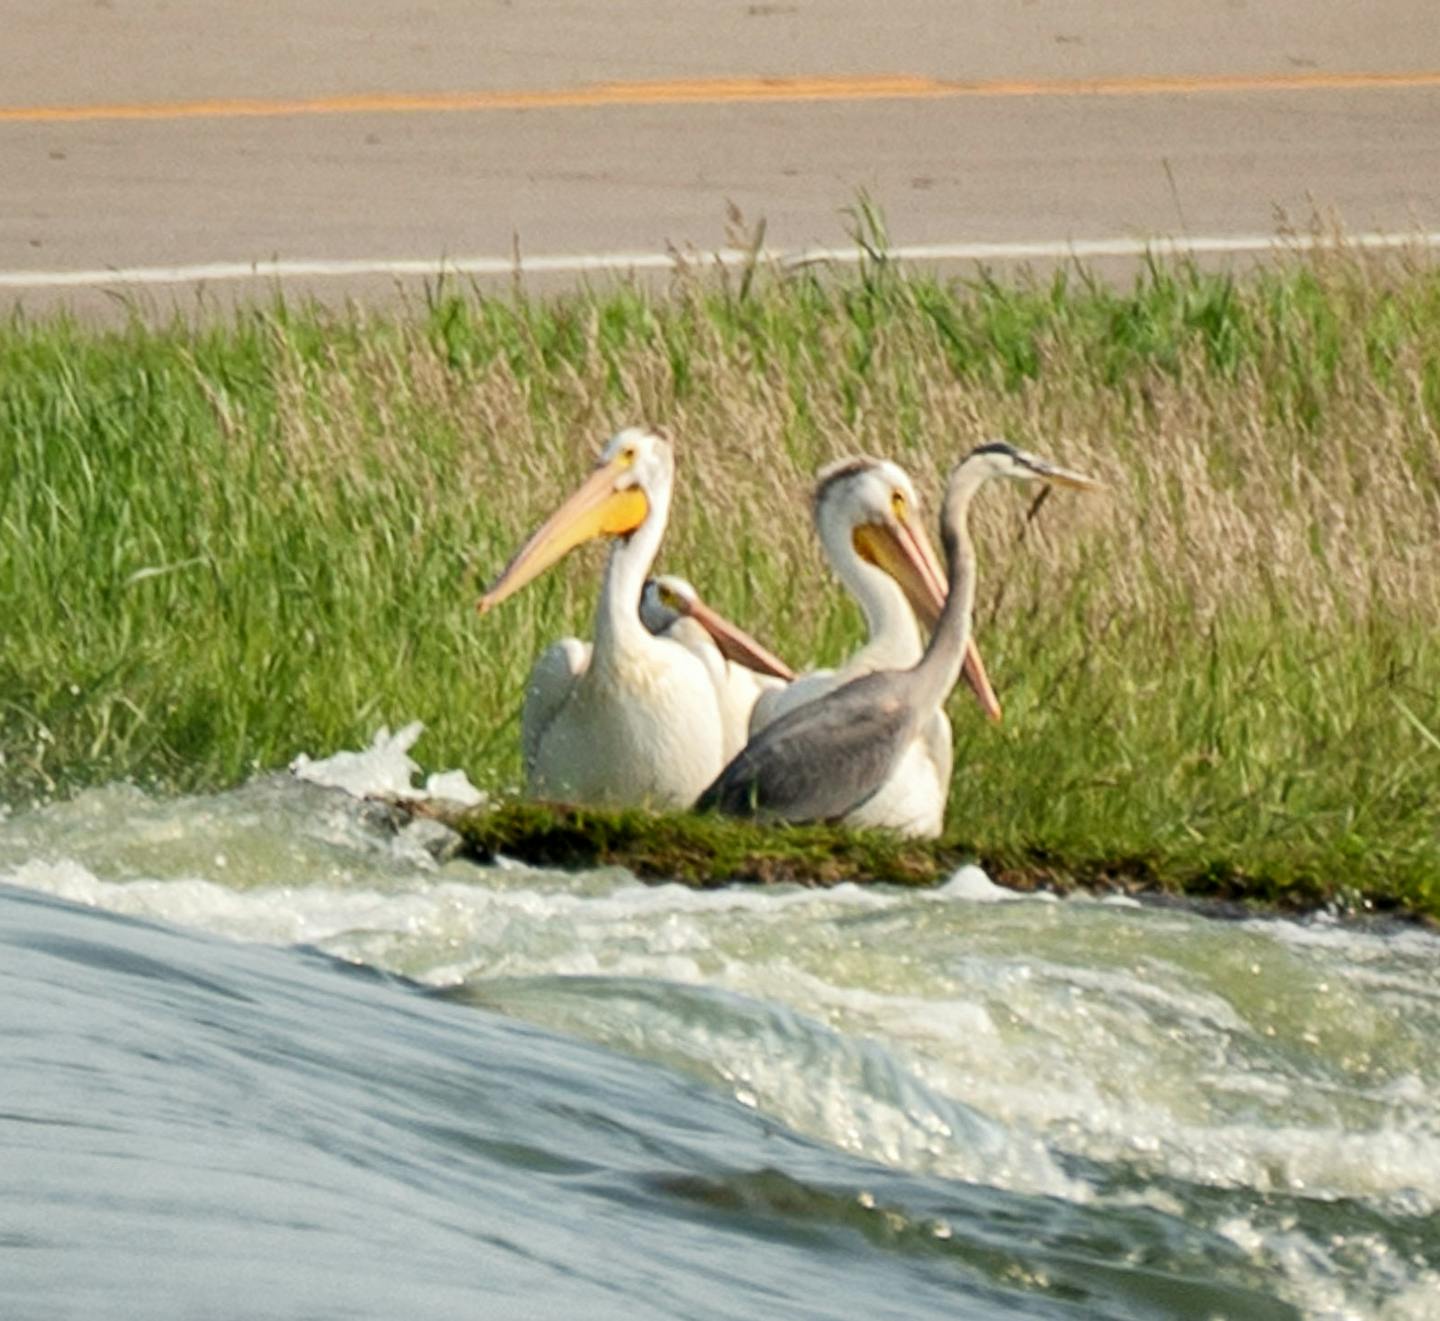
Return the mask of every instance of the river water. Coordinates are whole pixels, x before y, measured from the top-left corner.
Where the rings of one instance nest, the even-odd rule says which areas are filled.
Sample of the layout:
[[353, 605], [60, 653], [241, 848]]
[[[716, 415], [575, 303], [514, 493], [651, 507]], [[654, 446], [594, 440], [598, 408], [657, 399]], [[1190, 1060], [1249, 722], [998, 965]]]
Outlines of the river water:
[[282, 775], [214, 796], [159, 799], [120, 785], [0, 818], [0, 1310], [9, 1318], [800, 1318], [833, 1317], [1440, 1318], [1440, 938], [1416, 929], [1359, 930], [1327, 919], [1226, 921], [1127, 902], [1014, 897], [967, 868], [940, 891], [733, 889], [711, 893], [640, 884], [620, 869], [571, 874], [434, 859], [420, 835], [388, 831], [346, 794]]

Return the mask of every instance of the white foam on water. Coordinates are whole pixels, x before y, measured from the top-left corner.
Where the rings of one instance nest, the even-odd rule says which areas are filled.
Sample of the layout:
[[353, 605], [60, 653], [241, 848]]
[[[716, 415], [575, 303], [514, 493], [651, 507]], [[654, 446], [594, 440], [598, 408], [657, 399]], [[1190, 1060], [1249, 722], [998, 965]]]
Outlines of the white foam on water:
[[[521, 866], [436, 865], [346, 808], [301, 782], [160, 803], [132, 789], [96, 791], [62, 807], [0, 819], [0, 880], [105, 908], [249, 940], [314, 946], [439, 987], [525, 981], [528, 990], [502, 1007], [650, 1057], [712, 1072], [741, 1100], [838, 1146], [903, 1167], [1085, 1201], [1091, 1190], [1055, 1161], [1065, 1151], [1152, 1177], [1324, 1202], [1349, 1199], [1404, 1217], [1440, 1214], [1440, 939], [1424, 931], [1363, 932], [1331, 922], [1227, 922], [1103, 901], [1028, 903], [969, 868], [932, 893], [848, 885], [831, 890], [644, 886], [619, 868], [570, 876]], [[1327, 1262], [1306, 1233], [1231, 1216], [1223, 1232], [1283, 1276], [1308, 1315], [1416, 1321], [1437, 1282], [1428, 1264], [1388, 1259], [1381, 1239]], [[802, 1029], [749, 1032], [758, 1018], [682, 1013], [683, 995], [653, 997], [644, 1015], [627, 1015], [625, 995], [587, 1007], [574, 978], [724, 992], [801, 1021]], [[393, 792], [419, 773], [409, 754], [419, 730], [409, 725], [323, 775], [347, 780], [347, 792]], [[1164, 1211], [1174, 1195], [1160, 1186], [1139, 1198]]]
[[369, 748], [359, 751], [341, 751], [317, 761], [302, 753], [293, 760], [289, 769], [297, 778], [323, 786], [341, 789], [357, 798], [387, 797], [408, 801], [441, 799], [469, 807], [483, 804], [489, 797], [473, 785], [463, 769], [430, 774], [423, 788], [415, 788], [413, 779], [422, 769], [408, 754], [423, 732], [423, 722], [413, 720], [392, 736], [386, 725], [376, 732]]
[[[1404, 1259], [1378, 1235], [1363, 1233], [1335, 1236], [1322, 1248], [1304, 1235], [1281, 1225], [1259, 1223], [1254, 1217], [1238, 1216], [1223, 1220], [1216, 1229], [1255, 1259], [1274, 1263], [1292, 1284], [1293, 1292], [1303, 1300], [1307, 1321], [1433, 1321], [1440, 1309], [1440, 1270]], [[1352, 1271], [1368, 1280], [1363, 1299], [1356, 1297], [1356, 1289], [1334, 1269], [1338, 1257], [1352, 1264]]]
[[69, 901], [131, 916], [183, 925], [239, 940], [281, 945], [323, 945], [337, 938], [376, 929], [419, 932], [433, 920], [433, 903], [421, 888], [402, 897], [363, 890], [330, 890], [304, 886], [238, 891], [205, 879], [139, 880], [119, 883], [103, 880], [78, 861], [31, 861], [0, 877], [3, 882], [48, 893]]
[[1059, 896], [1048, 890], [1022, 891], [999, 885], [992, 880], [982, 868], [974, 864], [964, 864], [943, 883], [928, 893], [940, 899], [984, 903], [1018, 901], [1049, 903], [1058, 902]]
[[1020, 898], [1020, 893], [995, 884], [982, 868], [973, 864], [966, 864], [959, 868], [935, 891], [946, 898], [979, 902], [993, 902]]
[[[4, 878], [81, 902], [255, 940], [312, 944], [440, 986], [481, 976], [641, 976], [721, 987], [794, 1007], [848, 1034], [891, 1042], [933, 1087], [1010, 1122], [1059, 1134], [1084, 1154], [1112, 1158], [1153, 1151], [1172, 1173], [1227, 1184], [1313, 1187], [1340, 1195], [1398, 1190], [1420, 1172], [1424, 1197], [1440, 1206], [1440, 1160], [1421, 1132], [1407, 1135], [1409, 1159], [1385, 1144], [1383, 1132], [1311, 1131], [1225, 1124], [1216, 1102], [1228, 1095], [1237, 1116], [1260, 1101], [1281, 1112], [1307, 1082], [1302, 1071], [1248, 1067], [1242, 1047], [1265, 1054], [1270, 1043], [1223, 993], [1172, 967], [1110, 968], [1038, 959], [966, 949], [960, 931], [948, 960], [912, 956], [903, 937], [923, 899], [853, 887], [772, 895], [753, 888], [704, 893], [675, 885], [648, 887], [617, 877], [599, 892], [569, 889], [564, 877], [548, 873], [546, 888], [507, 886], [416, 873], [394, 892], [310, 884], [238, 890], [207, 876], [111, 882], [74, 860], [28, 862]], [[1372, 1102], [1380, 1121], [1428, 1103], [1427, 1083], [1392, 1079], [1390, 1097]]]

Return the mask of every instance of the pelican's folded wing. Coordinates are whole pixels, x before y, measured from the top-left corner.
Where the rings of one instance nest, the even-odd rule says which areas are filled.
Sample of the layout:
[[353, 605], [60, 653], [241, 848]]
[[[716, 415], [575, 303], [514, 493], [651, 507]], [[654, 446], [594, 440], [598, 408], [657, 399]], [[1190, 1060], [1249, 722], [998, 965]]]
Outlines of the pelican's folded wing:
[[527, 783], [532, 782], [541, 741], [555, 717], [569, 699], [576, 682], [589, 666], [592, 645], [570, 636], [552, 644], [536, 660], [529, 677], [522, 712], [522, 756]]

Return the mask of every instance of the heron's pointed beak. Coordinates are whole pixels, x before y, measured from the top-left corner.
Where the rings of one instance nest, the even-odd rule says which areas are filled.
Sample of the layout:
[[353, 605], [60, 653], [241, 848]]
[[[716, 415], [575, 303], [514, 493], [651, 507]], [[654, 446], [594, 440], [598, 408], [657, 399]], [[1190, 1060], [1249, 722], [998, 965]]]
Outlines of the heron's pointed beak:
[[793, 670], [750, 635], [697, 599], [678, 604], [682, 613], [693, 619], [705, 629], [725, 658], [759, 673], [791, 682], [795, 676]]
[[1100, 491], [1105, 489], [1104, 484], [1080, 473], [1028, 456], [1030, 462], [1038, 476], [1043, 480], [1053, 485], [1088, 491]]
[[635, 531], [649, 514], [649, 503], [643, 491], [636, 485], [617, 490], [616, 482], [626, 466], [614, 461], [598, 468], [524, 544], [492, 586], [476, 603], [480, 614], [487, 612], [545, 571], [576, 546], [602, 535], [622, 535]]
[[[944, 573], [926, 534], [912, 523], [896, 521], [862, 525], [853, 533], [856, 552], [891, 576], [901, 588], [917, 617], [927, 629], [933, 630], [940, 616], [948, 589]], [[993, 689], [977, 646], [972, 637], [967, 644], [962, 674], [987, 717], [995, 722], [1001, 720], [1002, 708]]]

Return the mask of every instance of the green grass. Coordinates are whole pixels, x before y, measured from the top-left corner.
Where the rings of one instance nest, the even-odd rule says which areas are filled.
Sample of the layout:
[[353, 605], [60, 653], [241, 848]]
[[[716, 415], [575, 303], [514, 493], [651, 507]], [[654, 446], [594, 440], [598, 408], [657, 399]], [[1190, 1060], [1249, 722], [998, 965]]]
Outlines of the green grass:
[[1214, 894], [1345, 899], [1440, 913], [1440, 274], [1422, 265], [1331, 252], [1235, 278], [1154, 262], [1124, 289], [1072, 270], [1051, 278], [949, 285], [873, 261], [857, 272], [682, 281], [662, 292], [622, 286], [535, 301], [444, 288], [407, 316], [274, 304], [222, 320], [100, 333], [59, 319], [0, 325], [0, 797], [19, 803], [122, 777], [163, 791], [228, 785], [293, 757], [367, 743], [376, 725], [425, 720], [421, 757], [502, 790], [518, 782], [517, 715], [527, 668], [545, 641], [569, 631], [588, 636], [600, 551], [582, 552], [483, 621], [471, 609], [480, 587], [580, 475], [603, 437], [631, 420], [665, 421], [677, 433], [681, 489], [659, 567], [691, 577], [708, 597], [798, 666], [834, 661], [856, 642], [858, 617], [824, 572], [804, 510], [815, 467], [856, 451], [894, 456], [933, 498], [954, 458], [995, 433], [1108, 481], [1108, 497], [1054, 496], [1032, 521], [1014, 491], [987, 491], [976, 512], [981, 577], [977, 627], [1007, 718], [994, 728], [956, 698], [956, 775], [945, 852], [1076, 876], [1122, 875]]

